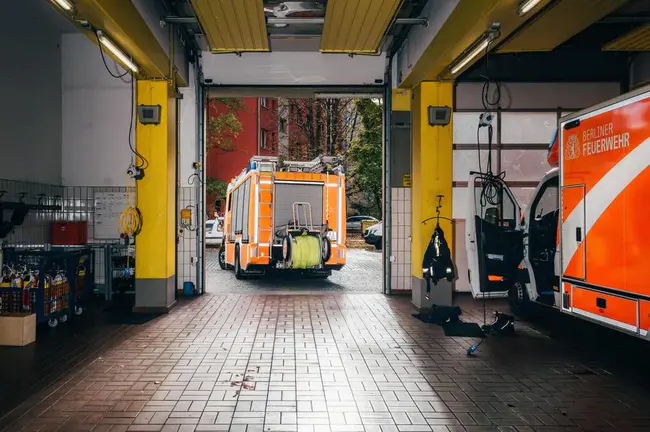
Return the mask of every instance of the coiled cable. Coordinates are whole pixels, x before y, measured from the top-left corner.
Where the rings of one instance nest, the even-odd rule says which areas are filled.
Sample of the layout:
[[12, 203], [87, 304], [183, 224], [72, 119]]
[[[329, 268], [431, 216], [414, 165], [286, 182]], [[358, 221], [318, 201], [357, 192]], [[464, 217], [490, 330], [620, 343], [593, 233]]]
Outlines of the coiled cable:
[[118, 220], [118, 230], [123, 236], [128, 237], [133, 237], [140, 233], [142, 226], [142, 217], [140, 212], [138, 208], [133, 206], [129, 205], [121, 214]]
[[137, 201], [136, 194], [131, 192], [135, 187], [126, 187], [126, 207], [119, 216], [117, 224], [117, 229], [123, 238], [132, 238], [139, 234], [142, 228], [142, 217], [141, 213], [137, 207]]

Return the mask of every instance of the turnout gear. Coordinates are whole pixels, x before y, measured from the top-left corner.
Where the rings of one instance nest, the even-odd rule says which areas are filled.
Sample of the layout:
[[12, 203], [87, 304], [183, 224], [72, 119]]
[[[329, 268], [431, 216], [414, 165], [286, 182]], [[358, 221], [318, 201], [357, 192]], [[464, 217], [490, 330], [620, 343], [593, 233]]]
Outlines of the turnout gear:
[[451, 282], [455, 276], [450, 250], [441, 227], [437, 223], [428, 246], [424, 255], [422, 269], [423, 267], [423, 274], [427, 284], [426, 291], [426, 299], [430, 299], [431, 284], [431, 280], [435, 286], [440, 280], [445, 279]]

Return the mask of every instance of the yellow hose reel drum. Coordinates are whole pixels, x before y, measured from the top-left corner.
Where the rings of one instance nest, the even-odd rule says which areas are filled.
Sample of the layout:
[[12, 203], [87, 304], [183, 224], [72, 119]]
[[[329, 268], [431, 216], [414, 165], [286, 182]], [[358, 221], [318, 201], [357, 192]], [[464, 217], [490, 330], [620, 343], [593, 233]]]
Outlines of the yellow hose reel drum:
[[322, 264], [328, 260], [331, 254], [331, 248], [328, 240], [305, 232], [297, 237], [289, 235], [283, 239], [282, 252], [287, 268], [305, 270], [309, 269], [320, 268]]

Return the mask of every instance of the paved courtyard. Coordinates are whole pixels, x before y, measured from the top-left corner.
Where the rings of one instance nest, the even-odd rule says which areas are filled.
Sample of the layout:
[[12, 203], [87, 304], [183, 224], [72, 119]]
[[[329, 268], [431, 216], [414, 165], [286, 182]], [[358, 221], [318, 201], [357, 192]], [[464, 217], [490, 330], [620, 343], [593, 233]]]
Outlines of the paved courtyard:
[[[441, 328], [415, 319], [407, 299], [386, 297], [380, 294], [352, 294], [326, 293], [318, 295], [236, 294], [208, 294], [200, 298], [182, 301], [171, 313], [140, 325], [100, 325], [112, 331], [101, 334], [91, 352], [76, 352], [81, 360], [0, 420], [0, 428], [9, 431], [247, 431], [357, 431], [380, 432], [405, 431], [466, 432], [650, 431], [650, 402], [644, 356], [625, 352], [629, 339], [613, 345], [596, 332], [554, 337], [555, 330], [517, 322], [518, 337], [489, 337], [472, 358], [464, 352], [474, 339], [445, 336]], [[482, 321], [481, 304], [460, 298], [464, 320]], [[0, 350], [0, 360], [11, 361], [12, 350]], [[501, 302], [489, 302], [487, 312], [505, 307]], [[9, 379], [12, 371], [4, 369], [0, 381]], [[10, 388], [0, 382], [3, 393]], [[29, 367], [14, 363], [14, 368]], [[58, 361], [50, 352], [50, 361]]]
[[313, 291], [317, 292], [382, 293], [382, 256], [381, 251], [370, 251], [358, 249], [348, 249], [347, 265], [340, 271], [334, 271], [327, 280], [317, 279], [289, 278], [285, 275], [270, 275], [263, 278], [240, 281], [236, 279], [233, 270], [221, 270], [218, 263], [218, 252], [214, 249], [208, 249], [206, 256], [206, 291], [212, 293], [252, 293], [274, 291], [285, 291], [298, 292]]

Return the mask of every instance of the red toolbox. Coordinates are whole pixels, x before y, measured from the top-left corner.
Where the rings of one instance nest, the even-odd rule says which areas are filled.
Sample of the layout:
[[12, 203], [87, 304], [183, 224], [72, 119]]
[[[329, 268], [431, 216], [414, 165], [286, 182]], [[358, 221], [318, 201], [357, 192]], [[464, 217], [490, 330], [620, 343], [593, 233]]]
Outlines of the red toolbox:
[[73, 222], [52, 222], [51, 240], [51, 244], [56, 245], [83, 245], [87, 243], [87, 221], [77, 221]]

